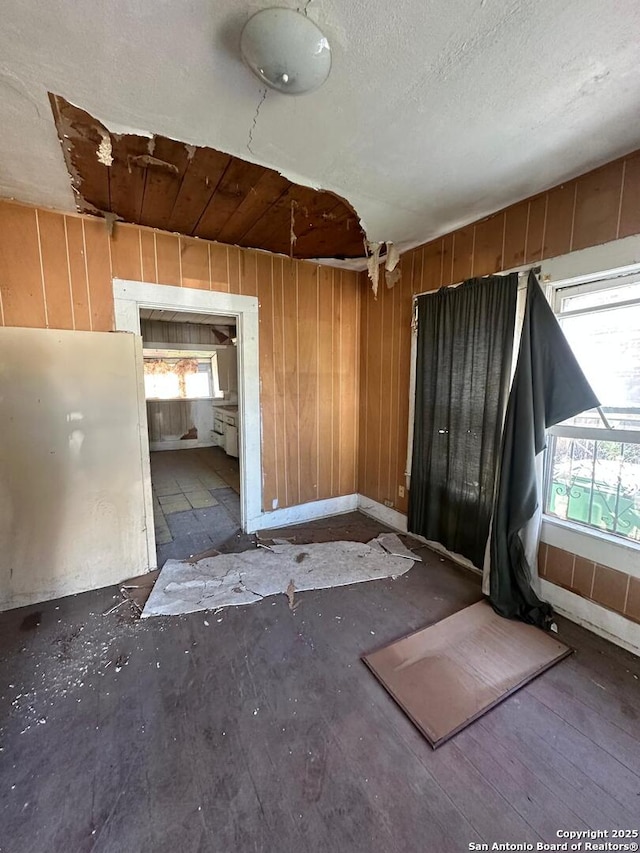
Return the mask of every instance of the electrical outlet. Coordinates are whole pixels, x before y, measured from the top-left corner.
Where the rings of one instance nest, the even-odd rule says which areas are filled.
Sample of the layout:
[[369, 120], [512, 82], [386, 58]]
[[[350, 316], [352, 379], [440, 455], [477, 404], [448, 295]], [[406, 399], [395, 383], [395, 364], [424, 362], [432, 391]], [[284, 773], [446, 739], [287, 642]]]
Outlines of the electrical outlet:
[[404, 498], [405, 494], [405, 487], [401, 485], [399, 485], [398, 490], [398, 494], [400, 498]]
[[389, 500], [385, 500], [384, 503], [385, 506], [389, 508], [391, 508], [394, 506], [393, 502]]

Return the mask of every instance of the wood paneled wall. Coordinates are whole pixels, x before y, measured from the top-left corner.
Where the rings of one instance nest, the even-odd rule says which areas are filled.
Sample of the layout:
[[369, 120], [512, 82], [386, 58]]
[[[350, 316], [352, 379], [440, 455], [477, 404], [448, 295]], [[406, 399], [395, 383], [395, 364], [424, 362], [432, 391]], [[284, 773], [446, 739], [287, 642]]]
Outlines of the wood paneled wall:
[[357, 488], [356, 471], [359, 378], [358, 373], [360, 297], [359, 274], [131, 225], [116, 224], [110, 237], [102, 219], [53, 212], [0, 200], [0, 325], [109, 332], [114, 329], [112, 277], [258, 296], [259, 301], [263, 471], [263, 505], [266, 510], [355, 492]]
[[360, 437], [358, 463], [359, 492], [381, 503], [388, 501], [400, 512], [407, 513], [408, 495], [401, 496], [399, 489], [404, 488], [407, 444], [412, 295], [462, 281], [473, 276], [482, 276], [640, 233], [640, 151], [618, 160], [415, 249], [401, 256], [401, 281], [390, 291], [381, 283], [377, 301], [373, 296], [366, 274], [362, 273], [361, 336]]

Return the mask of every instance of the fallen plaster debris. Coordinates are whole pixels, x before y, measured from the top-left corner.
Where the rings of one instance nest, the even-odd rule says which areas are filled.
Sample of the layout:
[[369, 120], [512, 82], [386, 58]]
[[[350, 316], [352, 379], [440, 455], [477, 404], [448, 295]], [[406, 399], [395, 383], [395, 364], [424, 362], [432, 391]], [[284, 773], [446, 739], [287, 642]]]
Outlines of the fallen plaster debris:
[[376, 540], [372, 540], [378, 544], [391, 555], [414, 561], [422, 562], [422, 558], [416, 555], [404, 545], [397, 534], [393, 533], [383, 533], [378, 536]]
[[367, 581], [402, 576], [414, 564], [404, 556], [396, 556], [374, 544], [346, 541], [299, 545], [275, 544], [270, 549], [260, 548], [235, 554], [226, 554], [204, 559], [195, 564], [184, 561], [170, 560], [166, 562], [143, 610], [142, 617], [182, 614], [217, 608], [255, 603], [269, 596], [284, 594], [292, 601], [293, 593], [305, 590], [329, 588]]

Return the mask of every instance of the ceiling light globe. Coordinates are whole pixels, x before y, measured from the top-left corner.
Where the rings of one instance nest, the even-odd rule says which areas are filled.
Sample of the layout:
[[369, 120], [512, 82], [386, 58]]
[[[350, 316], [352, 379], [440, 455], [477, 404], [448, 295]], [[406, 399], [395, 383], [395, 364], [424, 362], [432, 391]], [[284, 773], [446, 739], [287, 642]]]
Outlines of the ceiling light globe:
[[310, 92], [320, 87], [326, 80], [331, 69], [331, 49], [327, 39], [317, 25], [303, 14], [289, 8], [269, 8], [256, 13], [246, 23], [241, 34], [240, 49], [244, 61], [259, 79], [268, 86], [282, 93], [296, 95]]

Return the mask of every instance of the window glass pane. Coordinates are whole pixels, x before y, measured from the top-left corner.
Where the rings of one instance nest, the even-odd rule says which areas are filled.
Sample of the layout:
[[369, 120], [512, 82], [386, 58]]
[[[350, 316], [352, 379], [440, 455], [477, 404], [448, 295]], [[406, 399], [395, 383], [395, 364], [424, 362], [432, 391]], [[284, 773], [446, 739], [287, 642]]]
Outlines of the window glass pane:
[[145, 393], [145, 398], [166, 399], [172, 399], [180, 396], [179, 377], [174, 373], [156, 373], [144, 375]]
[[[613, 425], [629, 429], [640, 428], [640, 304], [631, 306], [559, 319], [564, 332], [580, 364]], [[583, 425], [599, 426], [599, 418], [594, 412], [574, 421]]]
[[640, 298], [640, 282], [627, 284], [571, 295], [572, 288], [567, 289], [567, 295], [561, 294], [561, 311], [566, 312], [589, 308], [596, 308], [601, 306]]
[[194, 399], [207, 398], [212, 396], [211, 373], [211, 363], [209, 358], [203, 359], [185, 359], [158, 358], [154, 359], [145, 359], [144, 378], [146, 399], [182, 399], [189, 398]]
[[545, 511], [554, 516], [579, 523], [636, 541], [640, 541], [640, 444], [557, 437], [552, 437], [548, 449], [551, 454]]
[[210, 388], [209, 373], [200, 371], [199, 372], [185, 375], [185, 385], [186, 397], [191, 398], [211, 397]]

